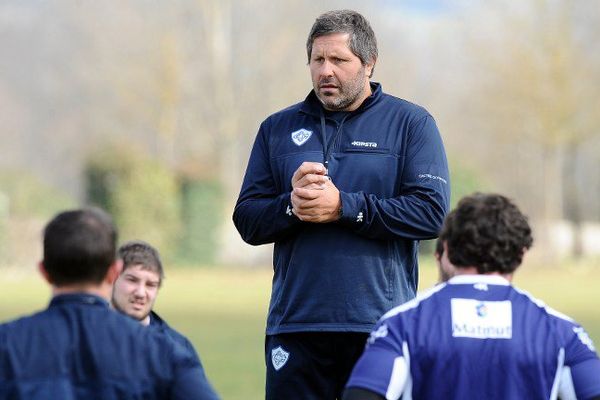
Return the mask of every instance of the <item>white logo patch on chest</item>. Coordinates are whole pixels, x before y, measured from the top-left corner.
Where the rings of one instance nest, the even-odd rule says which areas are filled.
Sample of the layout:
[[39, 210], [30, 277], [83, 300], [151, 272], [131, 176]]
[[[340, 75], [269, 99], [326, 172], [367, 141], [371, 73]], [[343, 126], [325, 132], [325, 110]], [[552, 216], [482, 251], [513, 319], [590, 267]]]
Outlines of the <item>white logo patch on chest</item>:
[[305, 129], [301, 129], [291, 133], [291, 137], [293, 142], [298, 146], [300, 146], [304, 144], [312, 135], [312, 131], [310, 131]]
[[271, 350], [271, 358], [273, 366], [277, 372], [279, 370], [287, 363], [290, 353], [285, 351], [281, 346], [279, 346]]

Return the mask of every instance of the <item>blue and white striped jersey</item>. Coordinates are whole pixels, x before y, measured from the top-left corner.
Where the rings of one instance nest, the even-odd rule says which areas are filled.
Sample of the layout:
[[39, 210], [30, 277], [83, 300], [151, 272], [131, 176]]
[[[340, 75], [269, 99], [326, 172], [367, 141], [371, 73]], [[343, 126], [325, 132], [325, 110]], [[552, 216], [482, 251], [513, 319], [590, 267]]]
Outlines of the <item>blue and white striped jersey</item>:
[[497, 275], [460, 275], [423, 293], [413, 300], [391, 310], [382, 317], [371, 334], [364, 353], [356, 365], [346, 386], [367, 389], [390, 399], [471, 399], [557, 399], [586, 399], [600, 395], [600, 361], [591, 340], [582, 327], [568, 317], [553, 310], [540, 301], [513, 286], [505, 279]]

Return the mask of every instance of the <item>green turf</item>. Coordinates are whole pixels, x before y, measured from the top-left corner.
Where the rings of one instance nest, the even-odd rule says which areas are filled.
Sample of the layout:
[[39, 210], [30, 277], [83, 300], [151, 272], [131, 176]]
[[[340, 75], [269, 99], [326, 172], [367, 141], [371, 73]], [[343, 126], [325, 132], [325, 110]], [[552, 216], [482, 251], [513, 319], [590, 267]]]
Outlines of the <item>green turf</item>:
[[[265, 315], [270, 292], [271, 272], [267, 269], [251, 270], [206, 269], [167, 271], [167, 277], [155, 308], [171, 325], [189, 337], [196, 346], [211, 381], [224, 399], [264, 399], [264, 331]], [[600, 300], [600, 269], [586, 265], [543, 269], [526, 266], [517, 274], [515, 284], [546, 301], [549, 305], [574, 318], [586, 328], [596, 343], [600, 343], [600, 313], [596, 310]], [[15, 274], [13, 270], [0, 270], [0, 322], [45, 307], [51, 292], [40, 278], [33, 274]], [[437, 280], [436, 272], [428, 260], [424, 260], [421, 268], [420, 289], [429, 287]]]

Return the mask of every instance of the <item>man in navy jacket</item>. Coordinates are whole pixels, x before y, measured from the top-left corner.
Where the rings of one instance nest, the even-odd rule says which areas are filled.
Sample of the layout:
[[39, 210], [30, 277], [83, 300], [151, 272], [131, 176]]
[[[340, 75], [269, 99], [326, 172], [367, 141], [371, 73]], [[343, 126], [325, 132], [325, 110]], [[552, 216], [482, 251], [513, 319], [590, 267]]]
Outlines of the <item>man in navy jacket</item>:
[[122, 244], [118, 250], [118, 254], [123, 263], [123, 270], [113, 286], [112, 298], [111, 302], [114, 308], [138, 321], [143, 325], [159, 331], [189, 351], [201, 363], [196, 351], [190, 341], [183, 335], [168, 325], [157, 313], [153, 311], [153, 307], [164, 278], [164, 269], [158, 252], [152, 245], [140, 240], [135, 240]]
[[307, 50], [313, 88], [305, 100], [270, 116], [261, 124], [250, 158], [241, 191], [233, 215], [234, 222], [243, 239], [254, 246], [274, 242], [274, 278], [266, 330], [267, 398], [339, 398], [352, 367], [362, 351], [367, 334], [385, 311], [416, 296], [418, 274], [417, 263], [418, 240], [435, 238], [448, 208], [450, 188], [447, 162], [440, 134], [431, 115], [421, 107], [384, 93], [379, 83], [370, 82], [377, 57], [376, 38], [367, 20], [355, 11], [331, 11], [318, 17], [308, 37]]
[[53, 297], [48, 308], [36, 314], [0, 325], [0, 399], [28, 400], [151, 399], [215, 399], [216, 395], [205, 384], [199, 363], [194, 356], [162, 334], [145, 328], [135, 321], [112, 310], [109, 305], [112, 284], [119, 275], [122, 265], [116, 258], [116, 231], [109, 216], [101, 210], [69, 210], [56, 216], [44, 229], [44, 258], [40, 265], [40, 270], [45, 279], [52, 285]]

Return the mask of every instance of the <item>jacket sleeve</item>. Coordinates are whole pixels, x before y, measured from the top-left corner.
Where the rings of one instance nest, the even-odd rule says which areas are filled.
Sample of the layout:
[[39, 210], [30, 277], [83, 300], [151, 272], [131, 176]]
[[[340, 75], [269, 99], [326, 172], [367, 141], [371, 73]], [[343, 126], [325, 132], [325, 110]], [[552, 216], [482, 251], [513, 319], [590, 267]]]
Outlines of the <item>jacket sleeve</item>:
[[179, 371], [176, 376], [173, 385], [173, 389], [170, 398], [172, 400], [219, 400], [219, 397], [206, 378], [201, 368], [196, 367], [194, 368], [188, 368], [183, 371]]
[[446, 156], [442, 140], [434, 120], [429, 114], [413, 123], [409, 129], [406, 144], [405, 160], [399, 183], [399, 196], [382, 199], [372, 194], [363, 192], [348, 193], [340, 192], [342, 207], [342, 216], [338, 222], [361, 235], [373, 239], [387, 240], [401, 238], [417, 240], [436, 238], [449, 208], [450, 193], [449, 174]]
[[191, 352], [183, 344], [167, 338], [167, 346], [163, 346], [169, 354], [173, 363], [173, 377], [169, 399], [172, 400], [219, 400], [219, 396], [214, 389], [208, 380], [194, 350]]
[[267, 131], [268, 120], [262, 124], [255, 141], [248, 164], [240, 193], [233, 214], [233, 221], [243, 240], [252, 245], [257, 245], [274, 242], [297, 230], [301, 226], [301, 222], [291, 211], [290, 193], [280, 193], [277, 187], [271, 170]]

